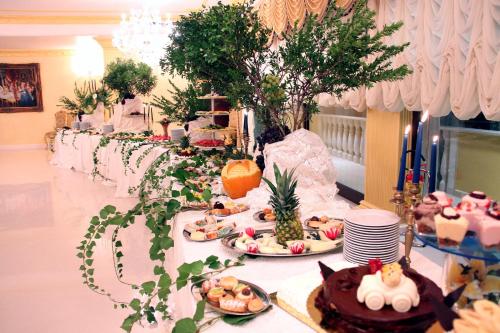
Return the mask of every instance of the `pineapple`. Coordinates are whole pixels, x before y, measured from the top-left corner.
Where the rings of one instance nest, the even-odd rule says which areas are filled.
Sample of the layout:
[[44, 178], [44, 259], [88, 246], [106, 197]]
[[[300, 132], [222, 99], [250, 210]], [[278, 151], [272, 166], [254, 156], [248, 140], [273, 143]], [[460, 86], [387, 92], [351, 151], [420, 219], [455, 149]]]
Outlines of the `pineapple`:
[[263, 178], [272, 192], [269, 203], [272, 207], [276, 216], [276, 229], [277, 242], [281, 245], [286, 246], [286, 241], [297, 240], [302, 240], [304, 237], [304, 232], [298, 216], [298, 212], [299, 200], [295, 192], [297, 185], [297, 180], [293, 178], [294, 170], [289, 173], [286, 169], [282, 175], [278, 167], [275, 163], [274, 165], [274, 170], [276, 182], [275, 186], [269, 179]]
[[180, 138], [179, 145], [181, 149], [186, 149], [190, 147], [190, 136], [188, 135], [184, 136], [183, 136]]

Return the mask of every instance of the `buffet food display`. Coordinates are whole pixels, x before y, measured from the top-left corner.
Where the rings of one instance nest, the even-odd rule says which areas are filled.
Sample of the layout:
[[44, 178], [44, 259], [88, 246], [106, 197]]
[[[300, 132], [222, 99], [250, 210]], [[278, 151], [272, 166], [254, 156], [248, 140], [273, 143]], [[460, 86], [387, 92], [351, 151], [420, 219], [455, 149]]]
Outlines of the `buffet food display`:
[[223, 239], [223, 245], [237, 252], [257, 256], [273, 256], [277, 257], [292, 256], [300, 256], [318, 254], [329, 252], [338, 249], [342, 246], [341, 232], [339, 228], [326, 231], [308, 230], [304, 230], [304, 238], [287, 241], [285, 245], [280, 244], [274, 230], [270, 229], [256, 230], [250, 227], [238, 234], [233, 234], [228, 236]]
[[224, 276], [226, 277], [212, 279], [203, 281], [198, 291], [201, 296], [215, 311], [232, 315], [250, 315], [260, 313], [270, 307], [270, 297], [263, 289], [253, 284], [246, 281], [240, 280], [232, 276]]
[[236, 223], [222, 220], [218, 220], [213, 216], [207, 216], [204, 218], [188, 224], [184, 226], [184, 233], [187, 238], [194, 241], [206, 241], [221, 238], [231, 233], [236, 227]]

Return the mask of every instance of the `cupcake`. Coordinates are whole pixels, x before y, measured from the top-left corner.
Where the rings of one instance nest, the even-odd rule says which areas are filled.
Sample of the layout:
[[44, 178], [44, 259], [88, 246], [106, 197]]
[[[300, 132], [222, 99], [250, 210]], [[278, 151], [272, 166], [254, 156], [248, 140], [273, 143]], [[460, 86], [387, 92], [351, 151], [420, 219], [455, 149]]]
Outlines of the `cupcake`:
[[495, 248], [500, 249], [500, 207], [495, 203], [486, 213], [481, 221], [478, 233], [479, 240], [482, 245], [485, 249], [493, 249]]
[[438, 240], [439, 246], [459, 246], [461, 243], [468, 229], [469, 222], [466, 219], [456, 212], [456, 210], [450, 207], [445, 207], [440, 214], [436, 215], [435, 218], [436, 233]]
[[462, 198], [461, 202], [472, 202], [477, 204], [478, 208], [484, 211], [488, 210], [489, 207], [491, 203], [491, 199], [487, 197], [487, 196], [484, 192], [478, 191], [473, 191], [468, 194]]
[[434, 215], [441, 213], [441, 207], [438, 202], [438, 199], [434, 195], [430, 194], [423, 199], [422, 203], [418, 204], [414, 212], [416, 225], [417, 225], [417, 231], [421, 234], [435, 234], [435, 226]]

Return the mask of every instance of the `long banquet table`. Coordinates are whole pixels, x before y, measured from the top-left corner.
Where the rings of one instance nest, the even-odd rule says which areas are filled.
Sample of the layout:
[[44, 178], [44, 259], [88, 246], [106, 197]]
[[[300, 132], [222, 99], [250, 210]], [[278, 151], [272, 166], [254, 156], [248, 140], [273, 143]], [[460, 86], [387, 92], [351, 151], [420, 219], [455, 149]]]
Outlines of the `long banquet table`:
[[[287, 278], [313, 271], [319, 273], [318, 260], [330, 265], [344, 261], [341, 251], [329, 254], [290, 258], [275, 258], [263, 257], [255, 259], [247, 259], [244, 266], [231, 268], [222, 275], [230, 275], [257, 284], [269, 293], [276, 292]], [[220, 240], [205, 242], [194, 242], [186, 239], [183, 234], [183, 226], [203, 217], [203, 211], [186, 211], [177, 215], [173, 223], [173, 236], [175, 245], [168, 254], [167, 259], [169, 273], [174, 279], [177, 275], [176, 268], [183, 263], [204, 259], [211, 255], [217, 255], [221, 260], [238, 257], [237, 254], [222, 246]], [[133, 153], [130, 164], [136, 173], [125, 172], [117, 140], [111, 140], [110, 144], [100, 150], [99, 159], [102, 163], [100, 172], [108, 179], [105, 183], [117, 185], [116, 196], [121, 197], [129, 197], [128, 188], [137, 185], [151, 163], [167, 149], [156, 146], [146, 157], [137, 169], [134, 162], [148, 146], [143, 146]], [[102, 136], [85, 134], [77, 134], [67, 131], [61, 141], [61, 132], [56, 136], [55, 153], [51, 163], [55, 166], [74, 169], [78, 171], [90, 174], [94, 166], [92, 155]], [[242, 326], [231, 326], [221, 321], [217, 322], [205, 331], [223, 333], [228, 332], [244, 332], [253, 333], [263, 329], [268, 332], [307, 333], [313, 330], [275, 305], [273, 309], [261, 315]], [[438, 252], [427, 248], [412, 251], [412, 266], [417, 269], [439, 285], [441, 285], [442, 257]], [[192, 317], [197, 306], [188, 286], [179, 291], [173, 293], [170, 300], [175, 319]], [[237, 223], [238, 230], [249, 226], [259, 229], [273, 226], [269, 223], [261, 223], [253, 220], [254, 207], [247, 211], [227, 218]], [[167, 332], [173, 328], [167, 323]], [[402, 245], [399, 253], [403, 253]], [[301, 296], [299, 290], [296, 295]]]
[[[138, 185], [143, 177], [145, 172], [154, 160], [168, 149], [161, 147], [154, 147], [152, 151], [147, 154], [137, 168], [136, 161], [142, 153], [150, 147], [150, 145], [143, 145], [132, 153], [129, 164], [131, 169], [126, 172], [122, 157], [120, 146], [120, 141], [112, 139], [109, 144], [98, 151], [99, 167], [99, 171], [106, 179], [102, 181], [107, 185], [116, 185], [115, 197], [123, 197], [136, 196], [136, 193], [129, 194], [129, 188]], [[98, 146], [102, 136], [97, 134], [93, 135], [85, 133], [75, 133], [70, 130], [66, 130], [63, 135], [63, 131], [59, 131], [56, 136], [54, 144], [55, 153], [50, 163], [56, 166], [69, 169], [73, 169], [91, 175], [94, 168], [93, 153]], [[139, 143], [129, 143], [129, 145], [139, 145]]]

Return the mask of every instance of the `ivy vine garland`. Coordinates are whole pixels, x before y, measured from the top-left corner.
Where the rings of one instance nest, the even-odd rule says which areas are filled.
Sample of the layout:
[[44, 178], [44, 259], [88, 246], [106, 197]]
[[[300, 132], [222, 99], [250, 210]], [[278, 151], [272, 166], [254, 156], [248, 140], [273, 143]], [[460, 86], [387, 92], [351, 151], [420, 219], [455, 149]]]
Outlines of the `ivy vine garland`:
[[94, 180], [97, 175], [103, 179], [107, 179], [104, 175], [100, 173], [99, 168], [100, 163], [98, 157], [99, 151], [103, 148], [107, 146], [111, 142], [110, 138], [106, 136], [102, 136], [96, 148], [94, 149], [93, 154], [93, 162], [94, 166], [91, 174]]
[[[179, 290], [191, 283], [200, 283], [211, 275], [221, 272], [231, 267], [244, 265], [245, 256], [221, 261], [217, 256], [210, 256], [205, 259], [183, 264], [177, 268], [178, 276], [175, 282], [165, 269], [166, 252], [174, 246], [174, 241], [171, 235], [173, 221], [176, 215], [194, 202], [209, 202], [212, 197], [212, 191], [208, 184], [219, 175], [226, 156], [204, 151], [199, 155], [172, 161], [169, 150], [159, 156], [149, 167], [139, 185], [129, 189], [130, 194], [138, 190], [140, 201], [133, 208], [125, 212], [118, 212], [114, 206], [106, 205], [97, 216], [92, 217], [88, 228], [79, 246], [77, 255], [81, 260], [80, 269], [84, 284], [94, 292], [108, 297], [114, 304], [115, 308], [121, 307], [132, 311], [125, 319], [120, 328], [129, 333], [134, 325], [155, 324], [159, 319], [172, 321], [167, 301], [174, 287]], [[153, 236], [150, 240], [149, 257], [154, 263], [154, 279], [140, 283], [130, 283], [123, 279], [125, 268], [123, 262], [124, 253], [120, 232], [139, 221], [144, 223]], [[141, 296], [126, 301], [115, 299], [107, 290], [98, 284], [94, 277], [94, 255], [97, 242], [107, 230], [112, 230], [112, 244], [113, 264], [117, 281], [126, 285]], [[221, 318], [229, 324], [240, 324], [255, 317], [235, 318], [228, 316], [221, 316], [202, 321], [204, 317], [205, 301], [199, 301], [193, 317], [182, 318], [175, 323], [172, 333], [195, 333], [202, 328]], [[98, 151], [109, 144], [111, 138], [103, 136], [94, 152], [95, 165], [93, 175], [101, 175], [98, 170]], [[139, 165], [142, 160], [157, 145], [152, 145], [141, 154], [135, 165]], [[135, 141], [121, 142], [125, 146], [132, 143], [134, 147], [143, 146]], [[170, 181], [164, 186], [168, 176]], [[134, 150], [130, 148], [125, 154]], [[128, 161], [124, 156], [123, 161]]]

